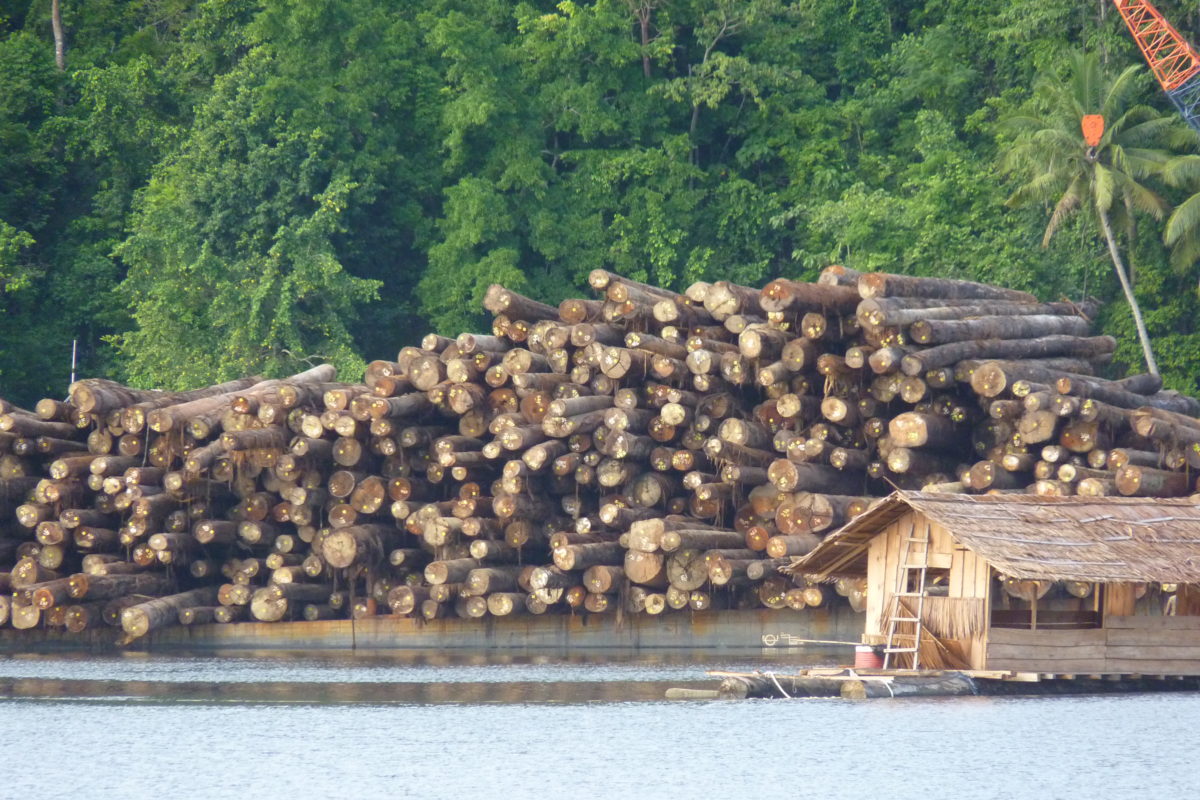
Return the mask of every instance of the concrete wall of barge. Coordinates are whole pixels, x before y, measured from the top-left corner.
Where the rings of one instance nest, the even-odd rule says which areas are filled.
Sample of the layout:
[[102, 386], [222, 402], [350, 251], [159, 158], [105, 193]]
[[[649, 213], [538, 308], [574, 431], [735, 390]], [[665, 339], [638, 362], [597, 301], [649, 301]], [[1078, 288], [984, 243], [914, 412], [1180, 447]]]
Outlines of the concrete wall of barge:
[[173, 627], [121, 646], [119, 629], [105, 628], [73, 634], [55, 630], [26, 631], [0, 630], [0, 653], [63, 651], [101, 651], [123, 649], [157, 652], [243, 649], [264, 650], [350, 650], [557, 651], [585, 650], [624, 653], [661, 650], [726, 651], [772, 651], [813, 646], [813, 642], [858, 642], [862, 627], [862, 615], [841, 604], [802, 611], [764, 609], [628, 616], [619, 627], [612, 615], [552, 615], [473, 619], [453, 618], [426, 622], [404, 617], [380, 616], [357, 620], [335, 620], [315, 622], [247, 623]]

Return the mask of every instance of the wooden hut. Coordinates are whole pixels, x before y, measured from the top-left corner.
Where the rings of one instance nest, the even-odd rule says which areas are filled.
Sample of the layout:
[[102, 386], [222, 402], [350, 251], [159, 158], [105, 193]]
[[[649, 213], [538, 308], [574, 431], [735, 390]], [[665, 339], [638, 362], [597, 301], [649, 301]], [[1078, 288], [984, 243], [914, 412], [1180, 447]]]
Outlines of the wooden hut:
[[788, 570], [811, 580], [865, 579], [867, 596], [863, 642], [883, 648], [887, 667], [1019, 672], [1043, 675], [1200, 675], [1200, 505], [1189, 499], [1049, 497], [1017, 495], [981, 496], [896, 492], [831, 535]]

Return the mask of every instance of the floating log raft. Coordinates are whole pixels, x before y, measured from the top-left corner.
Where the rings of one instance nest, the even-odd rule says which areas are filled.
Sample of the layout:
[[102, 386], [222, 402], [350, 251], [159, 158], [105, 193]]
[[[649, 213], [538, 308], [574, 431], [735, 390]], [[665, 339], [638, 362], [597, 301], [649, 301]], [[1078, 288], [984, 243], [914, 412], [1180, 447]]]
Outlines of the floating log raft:
[[862, 588], [800, 585], [779, 571], [895, 486], [942, 491], [1175, 496], [1193, 493], [1200, 460], [1200, 404], [1149, 376], [1103, 379], [1114, 342], [1089, 330], [1094, 304], [1041, 303], [1027, 293], [973, 282], [856, 272], [831, 266], [815, 284], [779, 279], [760, 290], [727, 282], [697, 283], [678, 293], [596, 269], [587, 279], [597, 296], [551, 306], [495, 285], [484, 303], [494, 316], [491, 332], [428, 337], [342, 383], [327, 364], [279, 380], [251, 377], [185, 392], [144, 391], [99, 378], [77, 381], [67, 401], [42, 400], [32, 412], [0, 402], [0, 625], [82, 630], [108, 624], [135, 638], [169, 625], [400, 615], [429, 619], [537, 614], [657, 614], [755, 607], [795, 609], [866, 604]]

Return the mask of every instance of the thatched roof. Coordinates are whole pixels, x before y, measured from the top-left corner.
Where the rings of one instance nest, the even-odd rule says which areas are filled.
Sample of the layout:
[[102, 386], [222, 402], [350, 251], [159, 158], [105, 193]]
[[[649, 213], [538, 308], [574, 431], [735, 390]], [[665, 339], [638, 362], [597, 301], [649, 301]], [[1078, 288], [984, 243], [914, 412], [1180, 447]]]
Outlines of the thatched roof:
[[868, 543], [891, 522], [913, 509], [946, 528], [956, 541], [977, 554], [1003, 574], [1020, 579], [1076, 580], [1094, 582], [1139, 582], [1200, 583], [1200, 504], [1188, 498], [1050, 497], [1019, 495], [973, 495], [896, 492], [845, 525], [787, 571], [821, 578], [865, 576]]

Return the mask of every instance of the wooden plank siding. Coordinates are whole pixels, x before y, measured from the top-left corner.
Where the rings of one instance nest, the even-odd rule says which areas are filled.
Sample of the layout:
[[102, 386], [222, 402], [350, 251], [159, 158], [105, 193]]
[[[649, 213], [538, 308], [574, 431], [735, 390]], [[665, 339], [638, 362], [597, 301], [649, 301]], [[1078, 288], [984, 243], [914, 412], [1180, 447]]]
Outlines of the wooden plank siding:
[[1114, 616], [1106, 618], [1104, 628], [1072, 630], [1027, 630], [994, 628], [990, 630], [986, 651], [986, 669], [1030, 672], [1107, 674], [1120, 673], [1200, 675], [1200, 617], [1161, 617]]
[[867, 577], [868, 581], [864, 625], [864, 636], [875, 637], [882, 635], [883, 629], [882, 619], [885, 590], [885, 579], [887, 540], [887, 535], [879, 535], [872, 540], [868, 549]]
[[[948, 570], [948, 597], [983, 600], [985, 609], [990, 601], [991, 568], [985, 561], [957, 543], [950, 530], [920, 513], [909, 511], [882, 528], [867, 547], [867, 571], [868, 587], [863, 640], [870, 643], [881, 643], [886, 639], [888, 624], [887, 616], [892, 596], [900, 589], [904, 578], [903, 561], [908, 537], [928, 535], [929, 544], [928, 567], [934, 570]], [[982, 634], [959, 643], [972, 666], [978, 668], [983, 665], [985, 653], [985, 638]], [[919, 549], [908, 557], [911, 563], [919, 563], [922, 557]]]
[[1130, 616], [1134, 613], [1136, 602], [1135, 590], [1133, 584], [1119, 583], [1117, 584], [1105, 584], [1103, 588], [1103, 611], [1106, 618], [1110, 616]]

